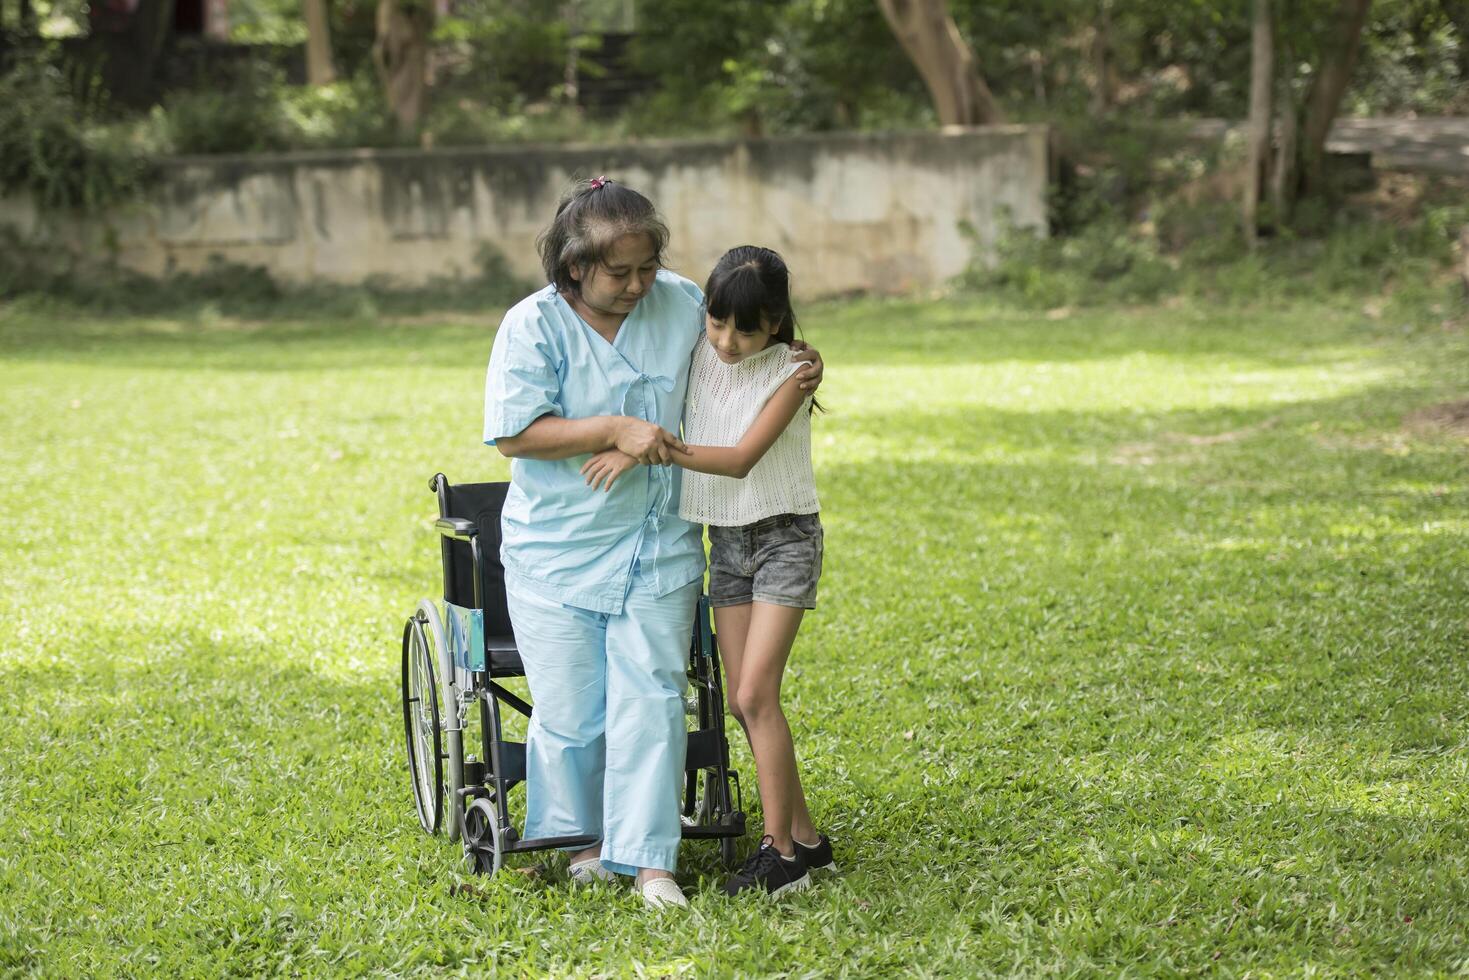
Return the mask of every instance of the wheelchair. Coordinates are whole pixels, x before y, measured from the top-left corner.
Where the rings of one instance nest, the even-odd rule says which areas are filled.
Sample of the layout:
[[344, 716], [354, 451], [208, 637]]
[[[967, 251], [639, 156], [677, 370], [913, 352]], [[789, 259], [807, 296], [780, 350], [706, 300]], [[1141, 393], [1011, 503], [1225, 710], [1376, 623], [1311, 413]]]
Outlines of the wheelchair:
[[[405, 622], [402, 637], [401, 697], [408, 765], [417, 820], [430, 836], [445, 831], [450, 840], [461, 842], [467, 867], [474, 873], [495, 874], [512, 854], [552, 849], [588, 847], [595, 837], [521, 838], [512, 819], [511, 792], [526, 779], [526, 744], [509, 739], [502, 720], [502, 705], [529, 719], [534, 707], [502, 682], [525, 674], [508, 616], [500, 551], [502, 509], [509, 483], [450, 484], [441, 472], [429, 482], [437, 497], [443, 573], [443, 606], [424, 598]], [[746, 832], [737, 772], [730, 769], [721, 670], [706, 597], [700, 597], [688, 654], [689, 695], [684, 699], [688, 736], [682, 823], [683, 839], [716, 840], [725, 867], [734, 865], [736, 840]]]

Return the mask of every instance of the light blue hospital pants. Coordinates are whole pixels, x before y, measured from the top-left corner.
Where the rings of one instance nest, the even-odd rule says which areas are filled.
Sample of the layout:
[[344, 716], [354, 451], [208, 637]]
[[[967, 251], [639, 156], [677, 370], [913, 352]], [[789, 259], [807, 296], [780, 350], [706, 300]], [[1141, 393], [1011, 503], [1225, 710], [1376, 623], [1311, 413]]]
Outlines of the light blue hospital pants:
[[674, 871], [681, 833], [680, 806], [686, 750], [683, 695], [687, 685], [686, 666], [700, 581], [655, 598], [635, 571], [621, 615], [610, 615], [565, 605], [508, 587], [508, 607], [534, 705], [528, 736], [526, 837], [601, 836], [603, 865], [615, 872], [632, 875], [639, 867]]

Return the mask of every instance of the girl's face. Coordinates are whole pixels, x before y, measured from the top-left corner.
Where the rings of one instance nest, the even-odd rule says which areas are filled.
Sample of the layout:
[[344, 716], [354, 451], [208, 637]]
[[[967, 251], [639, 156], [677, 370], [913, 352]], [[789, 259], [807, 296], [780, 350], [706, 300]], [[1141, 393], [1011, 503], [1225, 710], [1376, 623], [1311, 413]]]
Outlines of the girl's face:
[[733, 315], [719, 321], [706, 313], [706, 338], [720, 359], [727, 364], [735, 364], [767, 348], [773, 340], [775, 329], [762, 314], [760, 328], [756, 333], [745, 333], [735, 328]]
[[579, 283], [581, 301], [595, 313], [605, 316], [626, 316], [651, 288], [658, 268], [653, 243], [645, 234], [631, 234], [615, 240], [604, 261], [585, 270], [571, 269], [571, 277]]

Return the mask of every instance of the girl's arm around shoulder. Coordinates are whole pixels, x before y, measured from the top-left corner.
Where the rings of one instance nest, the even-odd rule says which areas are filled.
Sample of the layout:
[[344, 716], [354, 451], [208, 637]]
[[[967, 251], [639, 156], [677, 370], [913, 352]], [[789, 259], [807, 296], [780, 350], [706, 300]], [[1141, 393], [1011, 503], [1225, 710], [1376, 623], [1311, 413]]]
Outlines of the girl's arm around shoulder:
[[802, 390], [802, 374], [794, 374], [785, 380], [770, 398], [736, 446], [726, 447], [687, 445], [685, 452], [674, 456], [674, 462], [685, 468], [699, 472], [742, 479], [750, 472], [776, 441], [805, 403], [808, 394]]

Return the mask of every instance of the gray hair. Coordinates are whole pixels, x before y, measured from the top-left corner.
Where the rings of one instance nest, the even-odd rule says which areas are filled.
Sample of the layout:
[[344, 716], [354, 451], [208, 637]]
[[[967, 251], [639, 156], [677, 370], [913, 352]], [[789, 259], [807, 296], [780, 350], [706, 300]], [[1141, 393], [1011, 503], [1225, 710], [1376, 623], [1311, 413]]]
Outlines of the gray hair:
[[579, 283], [571, 275], [573, 269], [580, 273], [605, 260], [615, 242], [630, 234], [646, 235], [652, 245], [654, 261], [661, 266], [669, 235], [667, 227], [658, 215], [651, 201], [638, 192], [606, 178], [581, 181], [560, 201], [554, 219], [538, 239], [537, 246], [548, 281], [560, 292], [579, 293]]

